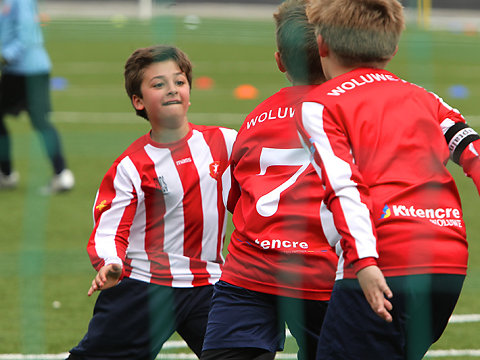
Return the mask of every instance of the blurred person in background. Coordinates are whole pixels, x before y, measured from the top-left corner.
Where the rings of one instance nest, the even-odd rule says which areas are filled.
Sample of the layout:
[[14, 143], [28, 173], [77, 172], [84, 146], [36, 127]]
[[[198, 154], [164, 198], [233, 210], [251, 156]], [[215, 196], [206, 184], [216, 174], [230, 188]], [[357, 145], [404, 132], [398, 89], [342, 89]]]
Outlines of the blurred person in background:
[[41, 189], [42, 193], [49, 194], [71, 190], [74, 186], [74, 175], [66, 166], [59, 135], [56, 129], [50, 121], [51, 103], [50, 92], [50, 82], [51, 62], [44, 45], [43, 35], [41, 29], [36, 0], [5, 0], [1, 3], [0, 24], [1, 67], [0, 90], [0, 189], [15, 188], [19, 182], [19, 173], [13, 169], [10, 136], [5, 121], [5, 115], [11, 115], [18, 116], [22, 110], [27, 111], [33, 127], [40, 135], [53, 168], [54, 175], [50, 183]]

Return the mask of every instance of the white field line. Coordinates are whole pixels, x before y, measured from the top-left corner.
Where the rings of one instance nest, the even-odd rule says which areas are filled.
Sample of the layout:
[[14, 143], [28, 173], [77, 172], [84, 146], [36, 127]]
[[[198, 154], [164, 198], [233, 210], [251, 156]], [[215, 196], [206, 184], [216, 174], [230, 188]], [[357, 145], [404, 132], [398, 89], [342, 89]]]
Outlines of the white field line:
[[449, 349], [451, 350], [429, 350], [426, 355], [426, 358], [443, 357], [480, 357], [480, 349], [470, 350], [472, 349], [459, 350], [453, 349]]
[[[480, 349], [464, 349], [460, 350], [456, 349], [451, 349], [447, 350], [428, 350], [426, 357], [480, 357]], [[0, 354], [0, 360], [50, 360], [65, 359], [68, 355], [68, 353], [62, 353], [58, 354], [30, 354], [26, 355], [20, 354]], [[460, 315], [453, 315], [450, 319], [449, 323], [457, 323], [480, 322], [480, 314], [462, 314]], [[159, 354], [156, 359], [171, 359], [175, 360], [188, 359], [198, 359], [194, 354], [179, 353], [181, 354]], [[186, 343], [182, 340], [166, 341], [162, 349], [168, 349], [187, 348]], [[278, 353], [275, 358], [278, 359], [296, 359], [296, 354], [284, 353]], [[292, 336], [289, 330], [287, 328], [287, 338]]]
[[[145, 121], [144, 119], [136, 116], [132, 109], [132, 112], [108, 112], [104, 113], [100, 112], [52, 112], [52, 120], [57, 123], [111, 123], [115, 124], [126, 123], [136, 123], [140, 121]], [[229, 125], [242, 123], [247, 114], [233, 113], [198, 113], [190, 112], [188, 116], [191, 122], [214, 122], [219, 124], [217, 125]], [[480, 115], [464, 115], [468, 124], [475, 127], [480, 125]]]
[[[52, 119], [54, 123], [80, 123], [115, 124], [124, 124], [145, 123], [144, 119], [137, 116], [133, 111], [131, 112], [110, 112], [106, 113], [94, 112], [52, 112]], [[227, 125], [241, 124], [245, 118], [246, 114], [232, 113], [194, 113], [192, 112], [188, 114], [189, 120], [194, 123], [197, 122], [205, 123], [203, 122], [216, 123], [219, 125]]]
[[459, 323], [476, 322], [480, 322], [480, 314], [464, 314], [460, 315], [452, 315], [449, 321], [449, 323]]

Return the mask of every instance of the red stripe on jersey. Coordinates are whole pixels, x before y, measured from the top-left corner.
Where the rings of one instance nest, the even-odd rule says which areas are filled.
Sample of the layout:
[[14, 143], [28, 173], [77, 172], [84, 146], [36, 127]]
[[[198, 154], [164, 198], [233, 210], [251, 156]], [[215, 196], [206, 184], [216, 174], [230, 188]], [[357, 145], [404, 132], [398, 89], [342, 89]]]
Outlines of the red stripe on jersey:
[[[136, 211], [137, 203], [137, 197], [134, 195], [133, 199], [127, 207], [126, 207], [117, 230], [115, 237], [115, 242], [118, 256], [122, 259], [125, 259], [127, 247], [128, 247], [128, 241], [130, 234], [131, 224], [135, 215]], [[135, 193], [135, 189], [131, 192]]]
[[192, 159], [192, 155], [188, 147], [176, 148], [172, 153], [172, 157], [175, 164], [182, 183], [184, 195], [183, 200], [183, 208], [185, 223], [192, 222], [188, 219], [197, 219], [197, 228], [191, 227], [185, 227], [184, 238], [184, 250], [183, 255], [194, 258], [201, 258], [202, 230], [203, 224], [202, 201], [202, 196], [200, 188], [198, 171], [193, 161], [184, 161], [184, 159]]
[[196, 226], [185, 226], [183, 244], [184, 242], [183, 255], [190, 258], [190, 269], [194, 277], [192, 281], [192, 286], [206, 285], [204, 283], [208, 276], [206, 269], [206, 263], [202, 262], [196, 262], [195, 259], [200, 259], [202, 251], [203, 217], [202, 204], [202, 198], [199, 175], [196, 165], [193, 161], [185, 161], [185, 159], [192, 159], [192, 155], [188, 146], [176, 149], [172, 152], [172, 156], [182, 183], [184, 195], [183, 200], [184, 223], [190, 223], [195, 219]]
[[[210, 148], [212, 157], [215, 163], [219, 165], [214, 174], [210, 173], [217, 178], [217, 198], [218, 220], [218, 228], [222, 229], [224, 225], [226, 208], [223, 203], [222, 192], [222, 187], [221, 176], [228, 165], [229, 155], [227, 151], [227, 145], [220, 129], [216, 129], [203, 134]], [[217, 241], [217, 257], [216, 261], [219, 263], [223, 263], [222, 255], [222, 251], [224, 240], [224, 236], [221, 231], [219, 231]], [[212, 142], [211, 138], [215, 138], [216, 140]], [[212, 146], [213, 143], [216, 146]]]
[[163, 194], [158, 185], [158, 175], [155, 170], [155, 164], [143, 149], [136, 154], [136, 158], [141, 161], [136, 164], [141, 164], [142, 168], [137, 170], [142, 176], [142, 189], [145, 194], [145, 207], [146, 215], [145, 238], [145, 250], [148, 255], [148, 259], [151, 260], [150, 269], [151, 274], [162, 274], [163, 281], [171, 280], [172, 276], [170, 270], [170, 266], [168, 256], [164, 252], [164, 224], [166, 208]]

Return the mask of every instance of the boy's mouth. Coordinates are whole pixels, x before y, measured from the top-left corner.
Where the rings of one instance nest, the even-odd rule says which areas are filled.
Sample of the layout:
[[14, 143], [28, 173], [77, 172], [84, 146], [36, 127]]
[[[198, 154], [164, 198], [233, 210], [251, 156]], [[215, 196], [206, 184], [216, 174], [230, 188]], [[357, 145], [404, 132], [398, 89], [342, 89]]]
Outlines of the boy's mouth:
[[170, 105], [181, 104], [183, 103], [179, 100], [173, 100], [165, 102], [162, 104], [166, 106]]

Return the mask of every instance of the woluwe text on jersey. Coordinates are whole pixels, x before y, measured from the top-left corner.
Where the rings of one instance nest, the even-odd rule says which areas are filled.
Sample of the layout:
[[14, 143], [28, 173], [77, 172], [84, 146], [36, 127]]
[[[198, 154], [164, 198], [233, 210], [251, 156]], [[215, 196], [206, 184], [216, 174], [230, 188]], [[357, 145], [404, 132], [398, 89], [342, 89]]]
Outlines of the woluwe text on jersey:
[[361, 75], [356, 78], [353, 78], [330, 90], [326, 95], [335, 96], [339, 96], [345, 93], [358, 87], [366, 84], [375, 82], [394, 81], [402, 81], [402, 80], [390, 74], [372, 73]]
[[247, 127], [246, 125], [247, 130], [253, 127], [259, 123], [263, 123], [264, 121], [271, 120], [282, 119], [288, 117], [293, 118], [295, 113], [295, 109], [291, 107], [285, 107], [281, 108], [273, 109], [264, 112], [248, 120], [247, 121]]

